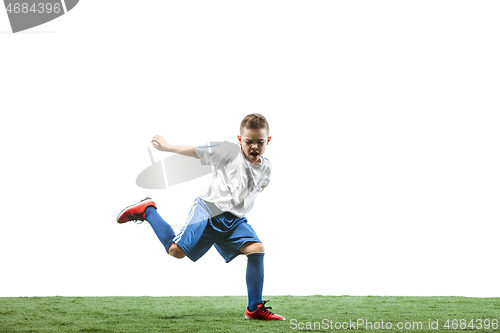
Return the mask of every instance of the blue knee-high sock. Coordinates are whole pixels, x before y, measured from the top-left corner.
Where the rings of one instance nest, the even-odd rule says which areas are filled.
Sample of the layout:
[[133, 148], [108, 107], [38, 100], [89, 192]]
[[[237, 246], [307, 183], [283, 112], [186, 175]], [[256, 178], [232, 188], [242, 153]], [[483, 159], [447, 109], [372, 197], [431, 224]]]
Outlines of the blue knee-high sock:
[[149, 222], [158, 238], [164, 246], [167, 252], [172, 240], [175, 236], [175, 233], [171, 226], [159, 215], [157, 211], [153, 206], [149, 206], [146, 210], [146, 214], [145, 219]]
[[262, 294], [264, 278], [264, 253], [253, 253], [248, 255], [247, 256], [248, 260], [247, 264], [246, 279], [248, 295], [248, 306], [250, 313], [256, 310], [258, 305], [262, 302]]

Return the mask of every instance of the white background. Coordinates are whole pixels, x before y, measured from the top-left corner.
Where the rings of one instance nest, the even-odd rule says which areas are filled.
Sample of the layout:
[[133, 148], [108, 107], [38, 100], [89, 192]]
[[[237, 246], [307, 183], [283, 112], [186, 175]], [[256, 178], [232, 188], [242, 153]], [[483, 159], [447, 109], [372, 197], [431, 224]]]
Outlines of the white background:
[[[156, 201], [161, 215], [179, 230], [205, 178], [164, 191], [137, 188], [134, 178], [151, 163], [146, 149], [157, 132], [174, 144], [199, 145], [211, 140], [236, 140], [241, 119], [248, 113], [261, 112], [270, 121], [272, 140], [265, 155], [273, 162], [272, 184], [261, 194], [248, 218], [266, 247], [264, 294], [389, 295], [425, 295], [500, 296], [498, 283], [500, 97], [500, 4], [495, 1], [250, 1], [81, 1], [71, 12], [51, 22], [22, 33], [12, 34], [6, 13], [0, 9], [1, 214], [0, 229], [0, 296], [90, 295], [246, 295], [244, 256], [227, 265], [214, 249], [196, 263], [169, 257], [148, 225], [118, 224], [114, 221], [121, 209], [149, 195]], [[154, 151], [157, 161], [167, 155]]]

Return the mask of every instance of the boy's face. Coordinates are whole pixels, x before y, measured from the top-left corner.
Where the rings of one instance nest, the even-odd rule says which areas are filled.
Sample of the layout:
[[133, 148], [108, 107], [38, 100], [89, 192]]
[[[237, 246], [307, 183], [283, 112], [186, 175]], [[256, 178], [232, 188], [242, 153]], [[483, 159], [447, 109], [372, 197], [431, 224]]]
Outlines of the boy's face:
[[241, 135], [238, 135], [238, 140], [241, 144], [242, 150], [246, 158], [252, 163], [261, 163], [260, 158], [264, 153], [269, 142], [270, 142], [271, 138], [268, 134], [266, 129], [255, 129], [243, 128]]

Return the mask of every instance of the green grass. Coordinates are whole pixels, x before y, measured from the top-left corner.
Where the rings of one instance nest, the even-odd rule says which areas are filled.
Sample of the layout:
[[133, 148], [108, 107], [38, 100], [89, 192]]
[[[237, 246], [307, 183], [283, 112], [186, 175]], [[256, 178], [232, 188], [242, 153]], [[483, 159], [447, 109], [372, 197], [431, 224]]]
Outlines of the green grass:
[[[491, 324], [500, 320], [500, 298], [433, 297], [324, 296], [272, 296], [269, 305], [273, 306], [273, 311], [286, 317], [287, 321], [273, 322], [250, 321], [244, 320], [244, 311], [247, 297], [46, 297], [0, 298], [0, 332], [292, 332], [296, 331], [323, 332], [332, 331], [363, 332], [452, 332], [463, 331], [486, 332], [500, 332], [500, 327], [495, 329]], [[335, 323], [354, 323], [359, 319], [373, 324], [362, 324], [356, 328], [335, 330]], [[469, 327], [453, 329], [452, 319], [465, 319], [467, 327], [473, 319], [475, 327]], [[397, 329], [398, 322], [408, 326], [420, 321], [422, 325], [407, 329]], [[433, 322], [439, 321], [439, 329], [429, 329], [429, 319]], [[383, 330], [380, 325], [383, 320], [385, 329], [389, 321], [393, 326], [391, 330]], [[490, 328], [486, 330], [484, 326], [486, 318], [490, 320]], [[477, 328], [478, 319], [483, 320], [483, 328]], [[448, 319], [449, 328], [444, 327]]]

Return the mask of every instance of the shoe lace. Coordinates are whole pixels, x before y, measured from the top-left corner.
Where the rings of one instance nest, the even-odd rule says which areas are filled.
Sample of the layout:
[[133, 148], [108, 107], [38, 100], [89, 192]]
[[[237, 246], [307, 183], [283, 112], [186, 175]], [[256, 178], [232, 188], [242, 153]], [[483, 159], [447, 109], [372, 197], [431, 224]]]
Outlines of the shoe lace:
[[275, 313], [272, 313], [272, 312], [268, 310], [273, 308], [271, 307], [266, 307], [265, 304], [270, 301], [268, 300], [262, 302], [262, 306], [259, 308], [258, 309], [259, 311], [269, 315], [273, 315]]
[[140, 213], [132, 213], [127, 215], [129, 221], [131, 221], [137, 224], [142, 224], [144, 222], [144, 218], [141, 216], [144, 214]]

